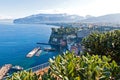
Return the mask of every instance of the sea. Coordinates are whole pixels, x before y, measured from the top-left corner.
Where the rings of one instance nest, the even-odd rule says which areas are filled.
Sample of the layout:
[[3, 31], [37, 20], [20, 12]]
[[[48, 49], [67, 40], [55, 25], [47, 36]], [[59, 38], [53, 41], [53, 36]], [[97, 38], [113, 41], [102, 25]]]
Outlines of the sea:
[[58, 27], [56, 26], [40, 24], [16, 24], [10, 23], [4, 24], [0, 23], [0, 66], [2, 66], [6, 64], [18, 65], [24, 68], [25, 69], [26, 69], [42, 64], [46, 62], [48, 62], [49, 58], [54, 58], [52, 57], [58, 55], [59, 52], [55, 51], [57, 52], [45, 52], [43, 51], [40, 55], [39, 57], [35, 56], [34, 56], [31, 58], [27, 58], [26, 55], [32, 50], [36, 47], [40, 47], [39, 46], [43, 48], [46, 47], [50, 47], [46, 45], [35, 44], [38, 42], [44, 43], [48, 43], [50, 36], [51, 32], [51, 28], [54, 27]]

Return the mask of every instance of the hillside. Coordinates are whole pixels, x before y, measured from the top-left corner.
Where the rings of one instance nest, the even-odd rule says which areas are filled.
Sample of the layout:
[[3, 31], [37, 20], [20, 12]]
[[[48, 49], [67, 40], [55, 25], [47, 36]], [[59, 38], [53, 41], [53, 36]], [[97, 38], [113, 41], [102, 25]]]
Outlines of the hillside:
[[61, 23], [74, 22], [89, 23], [120, 23], [120, 13], [116, 14], [110, 14], [101, 16], [95, 17], [88, 15], [85, 17], [80, 16], [76, 15], [61, 14], [41, 14], [33, 15], [22, 18], [16, 19], [13, 21], [14, 23], [25, 24], [32, 24], [47, 23]]
[[33, 15], [22, 18], [16, 19], [15, 18], [14, 23], [18, 23], [29, 24], [33, 24], [46, 23], [50, 23], [63, 22], [74, 22], [80, 20], [84, 19], [83, 18], [83, 17], [77, 15], [73, 15], [61, 14], [36, 14], [38, 15]]
[[79, 22], [88, 22], [91, 23], [89, 22], [94, 23], [98, 23], [96, 22], [101, 23], [120, 23], [120, 13], [116, 14], [110, 14], [97, 17], [93, 17], [82, 20]]

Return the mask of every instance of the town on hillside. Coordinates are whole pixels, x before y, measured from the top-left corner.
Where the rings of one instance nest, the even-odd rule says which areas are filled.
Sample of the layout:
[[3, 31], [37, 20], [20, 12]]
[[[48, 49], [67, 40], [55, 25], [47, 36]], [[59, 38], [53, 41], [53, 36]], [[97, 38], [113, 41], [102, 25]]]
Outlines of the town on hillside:
[[102, 33], [108, 31], [120, 29], [119, 24], [113, 24], [103, 23], [105, 24], [101, 23], [103, 24], [99, 23], [85, 23], [87, 24], [83, 23], [53, 23], [52, 25], [62, 26], [58, 28], [52, 28], [51, 37], [50, 35], [49, 43], [51, 44], [55, 44], [59, 45], [59, 48], [60, 52], [64, 52], [68, 50], [69, 51], [73, 52], [78, 55], [83, 51], [84, 47], [85, 46], [82, 46], [81, 42], [83, 38], [89, 35], [89, 34], [94, 32], [98, 32]]

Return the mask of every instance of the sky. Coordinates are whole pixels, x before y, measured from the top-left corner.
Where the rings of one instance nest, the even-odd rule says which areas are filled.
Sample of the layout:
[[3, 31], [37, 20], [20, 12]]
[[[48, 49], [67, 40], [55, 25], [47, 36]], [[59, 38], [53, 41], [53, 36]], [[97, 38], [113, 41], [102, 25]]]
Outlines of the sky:
[[49, 14], [59, 13], [76, 14], [82, 16], [90, 15], [95, 16], [99, 16], [109, 14], [120, 13], [120, 0], [0, 0], [0, 19], [5, 18], [11, 18], [16, 19], [14, 18], [19, 18], [35, 14], [44, 13], [51, 13]]

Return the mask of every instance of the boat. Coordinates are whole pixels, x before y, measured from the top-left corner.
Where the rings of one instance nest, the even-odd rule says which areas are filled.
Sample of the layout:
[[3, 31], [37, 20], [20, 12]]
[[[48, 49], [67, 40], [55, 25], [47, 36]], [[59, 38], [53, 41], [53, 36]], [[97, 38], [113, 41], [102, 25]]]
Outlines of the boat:
[[56, 49], [54, 48], [47, 47], [49, 48], [44, 48], [44, 51], [56, 51]]
[[17, 71], [23, 70], [23, 67], [19, 66], [20, 65], [16, 65], [11, 68], [14, 70], [19, 70]]
[[41, 48], [36, 54], [35, 56], [40, 56], [40, 55], [42, 52]]

